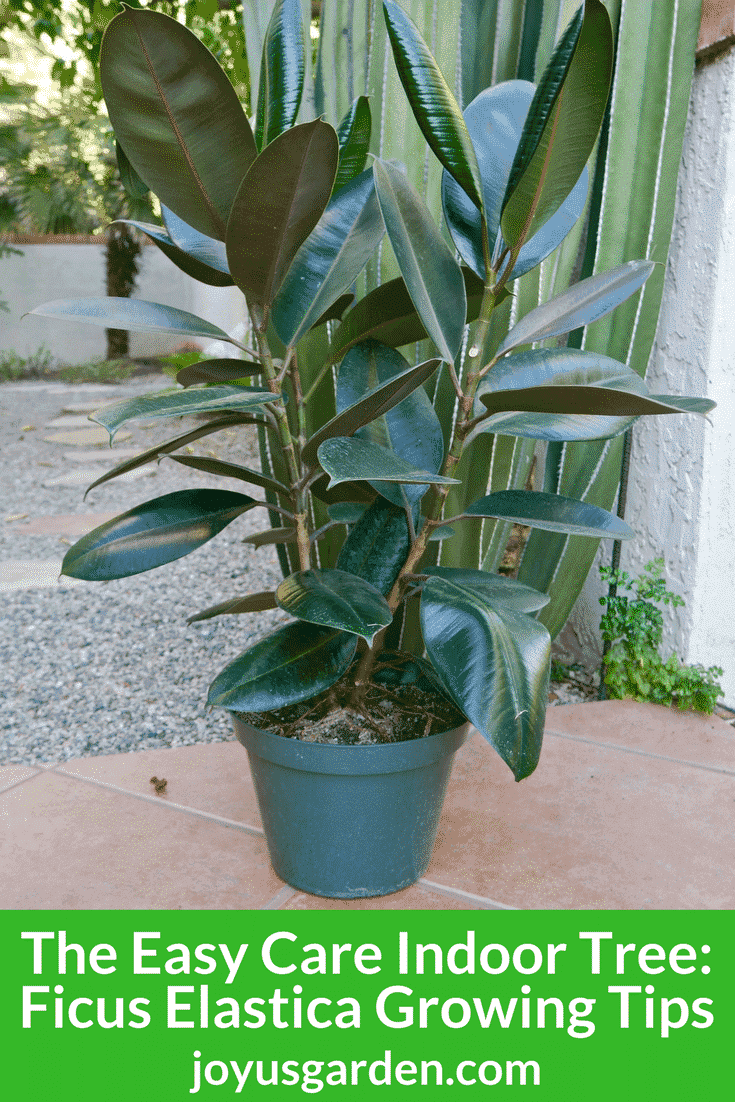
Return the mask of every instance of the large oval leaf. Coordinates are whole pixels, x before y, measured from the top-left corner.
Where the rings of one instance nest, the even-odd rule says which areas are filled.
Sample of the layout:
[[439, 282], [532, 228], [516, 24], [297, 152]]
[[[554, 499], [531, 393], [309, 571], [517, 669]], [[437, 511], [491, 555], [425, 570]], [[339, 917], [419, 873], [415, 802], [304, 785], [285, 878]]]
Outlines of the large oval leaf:
[[174, 450], [202, 437], [233, 426], [247, 423], [254, 424], [256, 420], [247, 414], [232, 414], [202, 425], [171, 440], [159, 444], [120, 464], [109, 470], [89, 486], [85, 492], [85, 496], [92, 488], [167, 455]]
[[549, 603], [549, 596], [511, 578], [486, 571], [438, 566], [428, 566], [422, 569], [427, 575], [440, 577], [476, 591], [485, 602], [491, 605], [499, 603], [518, 612], [532, 613], [544, 607]]
[[275, 592], [265, 591], [242, 598], [233, 598], [209, 607], [187, 618], [187, 624], [201, 621], [221, 615], [241, 614], [274, 609], [278, 607], [275, 597]]
[[[231, 286], [235, 283], [229, 275], [216, 268], [212, 267], [187, 253], [177, 246], [166, 231], [155, 225], [127, 219], [118, 219], [113, 224], [125, 224], [130, 225], [147, 235], [170, 260], [181, 270], [198, 281], [213, 286]], [[216, 243], [221, 246], [221, 241]]]
[[554, 442], [567, 442], [610, 439], [620, 435], [634, 424], [636, 416], [607, 416], [565, 413], [502, 412], [492, 415], [477, 425], [467, 437], [467, 441], [482, 433]]
[[107, 328], [125, 329], [135, 331], [148, 331], [200, 336], [227, 341], [234, 344], [238, 343], [220, 328], [188, 312], [162, 304], [131, 298], [109, 296], [105, 298], [82, 298], [50, 301], [34, 308], [28, 313], [65, 320], [75, 320]]
[[222, 477], [234, 478], [252, 485], [256, 485], [277, 494], [290, 498], [291, 492], [288, 487], [265, 475], [240, 465], [210, 457], [185, 455], [171, 455], [169, 458], [187, 467]]
[[62, 563], [61, 574], [90, 581], [104, 581], [138, 574], [185, 556], [209, 540], [239, 515], [253, 507], [254, 499], [232, 491], [205, 489], [189, 489], [168, 494], [144, 503], [89, 532], [68, 551]]
[[384, 594], [388, 594], [406, 560], [410, 546], [410, 539], [405, 512], [379, 496], [365, 511], [348, 534], [337, 560], [337, 567], [366, 580]]
[[178, 371], [176, 375], [176, 382], [186, 388], [203, 383], [209, 386], [222, 383], [226, 384], [244, 380], [252, 376], [263, 372], [263, 365], [255, 362], [228, 358], [220, 359], [202, 360]]
[[338, 171], [334, 186], [335, 193], [364, 170], [370, 142], [372, 122], [368, 96], [361, 95], [354, 100], [349, 111], [342, 120], [337, 129], [340, 149]]
[[577, 33], [578, 15], [554, 53], [531, 105], [511, 173], [501, 219], [503, 237], [511, 247], [533, 236], [559, 209], [576, 184], [594, 148], [603, 121], [612, 78], [614, 43], [610, 18], [601, 0], [585, 0], [582, 20]]
[[405, 175], [394, 165], [376, 160], [373, 166], [378, 197], [387, 232], [408, 291], [427, 333], [445, 360], [453, 363], [459, 352], [462, 342], [467, 309], [464, 281], [461, 270], [449, 248], [439, 232], [427, 208]]
[[[514, 80], [500, 83], [481, 92], [465, 109], [464, 118], [475, 149], [482, 185], [484, 211], [491, 254], [499, 228], [502, 204], [513, 161], [536, 86], [527, 81]], [[477, 206], [451, 175], [446, 170], [442, 177], [442, 200], [445, 217], [454, 243], [463, 259], [483, 280], [485, 273], [481, 227], [481, 214]]]
[[[467, 107], [464, 114], [477, 155], [483, 187], [489, 246], [492, 255], [499, 229], [500, 213], [514, 155], [521, 136], [524, 121], [534, 94], [534, 86], [526, 81], [517, 80], [505, 82], [483, 91]], [[442, 197], [444, 213], [454, 243], [465, 262], [484, 280], [485, 270], [480, 212], [452, 177], [445, 172], [442, 178]], [[561, 243], [583, 212], [587, 196], [589, 175], [585, 166], [577, 183], [556, 213], [523, 245], [510, 279], [514, 279], [535, 267]]]
[[550, 493], [518, 490], [508, 490], [493, 493], [482, 498], [465, 509], [465, 515], [501, 518], [523, 525], [553, 531], [599, 538], [613, 538], [617, 540], [633, 538], [635, 534], [623, 520], [601, 508], [591, 504]]
[[533, 618], [499, 604], [493, 605], [483, 599], [477, 588], [441, 577], [430, 577], [423, 588], [420, 609], [421, 625], [428, 657], [450, 696], [464, 714], [497, 751], [519, 780], [531, 774], [538, 763], [542, 743], [548, 688], [551, 640], [547, 630]]
[[243, 386], [221, 386], [198, 389], [169, 389], [142, 395], [107, 406], [90, 415], [90, 419], [105, 427], [112, 438], [121, 425], [131, 420], [189, 415], [205, 412], [246, 411], [259, 408], [265, 403], [273, 401], [274, 396], [271, 392]]
[[100, 53], [100, 77], [107, 108], [117, 138], [134, 169], [161, 201], [204, 235], [224, 240], [229, 213], [240, 183], [256, 155], [254, 137], [234, 88], [213, 56], [191, 31], [174, 19], [155, 11], [128, 7], [106, 26]]
[[231, 274], [252, 305], [258, 303], [266, 313], [299, 249], [318, 222], [328, 203], [337, 169], [338, 141], [334, 129], [318, 119], [288, 130], [275, 139], [256, 159], [242, 182], [234, 201], [227, 230], [227, 257]]
[[282, 707], [309, 699], [332, 686], [349, 668], [357, 649], [357, 639], [355, 635], [302, 622], [288, 624], [265, 637], [223, 669], [209, 687], [208, 704], [238, 711], [260, 712]]
[[[418, 387], [378, 418], [358, 430], [361, 437], [388, 448], [415, 467], [438, 472], [444, 459], [444, 440], [440, 422], [429, 398], [422, 386]], [[353, 347], [342, 362], [337, 379], [336, 402], [338, 413], [349, 408], [351, 403], [360, 401], [360, 396], [367, 394], [376, 383], [385, 384], [402, 377], [410, 369], [407, 361], [395, 350], [375, 341], [367, 341]], [[426, 486], [398, 486], [388, 483], [377, 483], [373, 486], [396, 505], [404, 506], [403, 492], [412, 504], [426, 493]]]
[[302, 461], [311, 466], [317, 462], [318, 449], [324, 441], [334, 437], [343, 437], [351, 434], [361, 427], [375, 420], [400, 403], [432, 375], [441, 361], [435, 359], [427, 361], [412, 368], [405, 364], [406, 370], [373, 387], [356, 400], [354, 404], [341, 409], [336, 416], [314, 434], [302, 449]]
[[346, 631], [363, 637], [371, 645], [376, 633], [391, 623], [393, 617], [386, 600], [377, 588], [362, 578], [340, 569], [298, 571], [285, 579], [276, 589], [276, 600], [280, 608], [301, 620]]
[[[337, 363], [354, 344], [371, 338], [395, 348], [421, 341], [427, 338], [428, 333], [413, 303], [403, 278], [399, 277], [381, 285], [366, 295], [347, 313], [333, 338], [330, 350], [330, 363]], [[463, 267], [461, 271], [465, 285], [467, 305], [467, 321], [473, 321], [478, 317], [484, 291], [483, 282], [469, 268]], [[504, 290], [498, 298], [497, 303], [501, 303], [508, 293]]]
[[375, 191], [372, 171], [368, 170], [354, 179], [336, 194], [312, 231], [297, 253], [281, 285], [273, 306], [273, 324], [284, 345], [294, 345], [309, 328], [318, 323], [323, 314], [356, 279], [376, 249], [385, 231]]
[[336, 437], [323, 441], [318, 450], [318, 459], [324, 469], [330, 476], [330, 487], [342, 482], [358, 480], [429, 484], [458, 484], [458, 480], [442, 476], [430, 471], [420, 470], [385, 448], [359, 438]]
[[276, 0], [264, 39], [258, 90], [255, 139], [259, 150], [264, 148], [284, 131], [293, 125], [297, 116], [303, 92], [305, 69], [305, 44], [300, 0]]
[[170, 237], [176, 246], [194, 259], [229, 276], [226, 254], [226, 248], [223, 241], [208, 236], [193, 228], [171, 210], [161, 204], [161, 216]]
[[496, 354], [500, 355], [520, 345], [567, 333], [577, 328], [591, 323], [608, 314], [640, 288], [651, 274], [655, 266], [653, 262], [645, 260], [628, 262], [611, 271], [598, 274], [581, 281], [566, 291], [526, 314], [508, 334], [501, 344]]
[[482, 206], [482, 186], [474, 149], [458, 104], [434, 58], [412, 20], [394, 0], [384, 0], [383, 9], [397, 70], [415, 117], [429, 145], [445, 168], [450, 172], [478, 207]]

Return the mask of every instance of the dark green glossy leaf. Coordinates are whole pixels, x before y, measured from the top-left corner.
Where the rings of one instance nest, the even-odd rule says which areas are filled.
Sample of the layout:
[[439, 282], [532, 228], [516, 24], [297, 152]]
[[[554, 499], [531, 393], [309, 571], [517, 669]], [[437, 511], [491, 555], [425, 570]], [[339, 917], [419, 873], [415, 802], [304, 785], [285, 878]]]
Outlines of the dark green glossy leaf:
[[410, 540], [405, 512], [379, 496], [366, 510], [348, 534], [337, 560], [337, 567], [366, 580], [384, 594], [388, 594], [405, 562], [410, 546]]
[[334, 188], [336, 192], [364, 170], [371, 134], [371, 115], [368, 97], [362, 94], [354, 100], [349, 111], [342, 120], [337, 130], [340, 149], [338, 170]]
[[455, 534], [455, 529], [450, 526], [441, 526], [441, 527], [434, 529], [428, 537], [429, 542], [440, 542], [450, 538]]
[[130, 163], [120, 143], [116, 140], [115, 145], [117, 164], [121, 182], [126, 193], [134, 200], [145, 200], [149, 194], [149, 189]]
[[[124, 224], [129, 225], [146, 234], [171, 261], [181, 270], [198, 281], [213, 286], [232, 286], [234, 282], [229, 275], [209, 266], [188, 254], [175, 245], [167, 232], [156, 225], [136, 221], [129, 219], [118, 219], [114, 224]], [[221, 241], [216, 243], [221, 246]]]
[[635, 534], [625, 522], [613, 514], [588, 503], [549, 493], [519, 490], [508, 490], [493, 493], [482, 498], [465, 509], [465, 515], [501, 518], [519, 524], [551, 531], [601, 538], [612, 538], [619, 540], [633, 538]]
[[235, 194], [256, 153], [253, 134], [233, 87], [213, 56], [191, 31], [174, 19], [155, 11], [127, 8], [106, 26], [100, 53], [100, 79], [114, 132], [133, 168], [161, 201], [203, 234], [222, 240]]
[[176, 382], [186, 388], [197, 384], [232, 383], [239, 381], [243, 381], [253, 375], [262, 373], [263, 369], [262, 365], [256, 362], [233, 359], [213, 359], [201, 361], [184, 368], [176, 374]]
[[[428, 334], [414, 306], [403, 279], [399, 277], [381, 285], [370, 292], [349, 311], [334, 335], [330, 352], [330, 362], [337, 363], [354, 344], [373, 338], [392, 347], [399, 347], [426, 339]], [[479, 314], [483, 293], [483, 282], [468, 268], [462, 268], [467, 304], [467, 321], [474, 321]], [[507, 296], [507, 291], [503, 291], [497, 302], [502, 302]]]
[[252, 305], [257, 303], [266, 313], [299, 249], [318, 222], [328, 203], [337, 169], [338, 141], [333, 128], [318, 120], [289, 129], [275, 139], [256, 159], [242, 182], [234, 201], [227, 229], [227, 257], [231, 274]]
[[717, 403], [709, 399], [697, 397], [670, 395], [650, 395], [650, 399], [667, 407], [663, 412], [675, 412], [705, 414], [716, 408]]
[[292, 527], [277, 527], [245, 538], [242, 542], [257, 547], [276, 544], [281, 544], [292, 543], [296, 541], [296, 529]]
[[210, 686], [208, 704], [241, 711], [266, 711], [309, 699], [330, 687], [346, 672], [354, 657], [357, 645], [357, 636], [299, 621], [288, 624], [265, 637], [223, 669]]
[[222, 274], [230, 276], [226, 255], [226, 248], [223, 241], [208, 236], [200, 232], [189, 225], [171, 210], [161, 204], [161, 216], [167, 231], [171, 239], [176, 246], [194, 259], [209, 267], [213, 268]]
[[354, 293], [350, 292], [338, 297], [335, 301], [312, 325], [312, 330], [331, 320], [341, 320], [343, 313], [350, 307], [354, 301], [355, 297]]
[[173, 455], [169, 457], [178, 463], [191, 468], [223, 477], [235, 478], [249, 484], [259, 486], [280, 495], [291, 496], [288, 488], [275, 480], [248, 468], [228, 462], [208, 457]]
[[180, 447], [202, 437], [232, 426], [242, 424], [256, 424], [255, 419], [246, 414], [228, 416], [209, 422], [171, 440], [158, 445], [127, 460], [108, 471], [89, 486], [85, 494], [95, 487], [101, 484], [155, 460], [159, 459]]
[[276, 0], [263, 44], [256, 117], [256, 141], [258, 149], [262, 149], [295, 123], [303, 92], [305, 68], [305, 44], [300, 0]]
[[[521, 79], [501, 83], [480, 93], [465, 109], [464, 117], [476, 151], [482, 181], [489, 247], [491, 255], [498, 234], [501, 209], [510, 173], [511, 165], [534, 93], [534, 85]], [[454, 243], [465, 262], [484, 280], [485, 270], [480, 211], [451, 176], [445, 172], [442, 178], [442, 198], [444, 213]], [[587, 196], [589, 175], [585, 167], [578, 181], [557, 212], [523, 246], [510, 279], [514, 279], [535, 267], [561, 243], [583, 212]]]
[[[663, 400], [621, 388], [614, 388], [597, 385], [556, 385], [533, 387], [515, 390], [487, 392], [481, 395], [481, 402], [492, 412], [508, 410], [535, 412], [601, 415], [609, 417], [637, 417], [645, 415], [681, 413], [684, 407]], [[679, 400], [686, 403], [686, 397]]]
[[[475, 414], [482, 415], [483, 407], [510, 410], [524, 410], [525, 404], [522, 396], [537, 394], [538, 401], [548, 402], [549, 412], [555, 406], [557, 390], [599, 387], [643, 396], [647, 395], [647, 387], [638, 374], [618, 361], [602, 355], [568, 348], [534, 350], [510, 356], [500, 361], [478, 386]], [[611, 438], [625, 431], [633, 422], [633, 416], [597, 416], [544, 414], [536, 415], [504, 413], [496, 417], [491, 417], [478, 424], [471, 435], [482, 432], [521, 436], [535, 439], [560, 440]]]
[[428, 657], [454, 702], [497, 751], [519, 781], [531, 774], [538, 763], [543, 735], [550, 665], [550, 637], [544, 626], [525, 614], [485, 600], [477, 588], [442, 577], [430, 577], [422, 591], [420, 612], [422, 629]]
[[169, 389], [142, 395], [106, 406], [91, 415], [90, 419], [105, 427], [112, 437], [121, 426], [129, 420], [190, 415], [205, 412], [246, 411], [257, 409], [274, 398], [270, 392], [243, 386], [221, 386], [201, 389]]
[[480, 208], [482, 204], [482, 187], [475, 152], [458, 104], [434, 58], [410, 17], [392, 0], [384, 0], [383, 9], [397, 70], [415, 117], [427, 141], [439, 160]]
[[[357, 430], [360, 437], [386, 447], [417, 468], [438, 472], [444, 457], [444, 442], [441, 425], [431, 402], [423, 387], [419, 386], [381, 416]], [[338, 414], [349, 409], [351, 404], [358, 403], [377, 384], [387, 384], [403, 376], [411, 370], [407, 361], [395, 350], [375, 341], [367, 341], [352, 347], [342, 362], [337, 379], [336, 402]], [[409, 502], [414, 503], [426, 493], [426, 486], [395, 486], [389, 483], [376, 483], [373, 487], [395, 504], [404, 507], [402, 494], [406, 492]]]
[[51, 301], [34, 308], [28, 313], [65, 320], [74, 320], [107, 328], [125, 329], [135, 331], [148, 331], [200, 336], [235, 343], [230, 336], [218, 327], [188, 312], [169, 306], [137, 299], [111, 296], [106, 298], [83, 298]]
[[363, 637], [370, 645], [377, 632], [391, 623], [392, 615], [385, 598], [372, 584], [353, 574], [339, 569], [304, 570], [290, 575], [276, 589], [276, 599], [280, 608], [301, 620], [346, 631]]
[[187, 624], [205, 620], [219, 615], [240, 614], [274, 609], [278, 607], [275, 597], [275, 592], [269, 592], [258, 593], [242, 598], [234, 598], [210, 607], [187, 618]]
[[282, 283], [273, 305], [272, 319], [276, 332], [286, 346], [296, 344], [302, 335], [319, 322], [322, 316], [342, 293], [352, 285], [379, 244], [385, 231], [375, 191], [372, 171], [368, 170], [354, 179], [335, 195], [319, 221], [297, 253]]
[[475, 427], [472, 436], [485, 432], [500, 436], [506, 436], [555, 442], [564, 442], [611, 439], [625, 432], [637, 419], [633, 416], [608, 416], [559, 413], [503, 412], [492, 415]]
[[608, 314], [640, 288], [651, 274], [655, 266], [652, 261], [639, 260], [626, 263], [608, 272], [604, 272], [581, 281], [550, 301], [532, 310], [522, 318], [510, 332], [498, 348], [497, 356], [520, 345], [567, 333], [572, 330], [591, 323]]
[[359, 438], [336, 437], [324, 441], [318, 448], [318, 460], [331, 477], [330, 486], [343, 482], [358, 480], [429, 484], [458, 484], [458, 480], [441, 476], [433, 472], [418, 469], [385, 448]]
[[144, 503], [89, 532], [68, 551], [64, 558], [61, 571], [63, 575], [90, 581], [103, 581], [138, 574], [185, 556], [212, 538], [234, 519], [255, 505], [253, 498], [232, 491], [205, 489], [189, 489], [168, 494]]
[[320, 501], [329, 506], [345, 502], [359, 502], [365, 505], [370, 505], [376, 499], [376, 493], [370, 486], [363, 482], [349, 482], [338, 485], [332, 488], [328, 488], [329, 475], [323, 474], [310, 485], [310, 493]]
[[365, 510], [365, 505], [355, 502], [343, 502], [336, 503], [328, 507], [328, 512], [330, 519], [340, 524], [351, 525], [360, 520]]
[[391, 163], [375, 160], [373, 167], [377, 193], [387, 233], [412, 302], [429, 336], [445, 360], [453, 363], [461, 347], [467, 308], [464, 280], [459, 265], [438, 230], [427, 208], [405, 175]]
[[499, 603], [518, 612], [532, 613], [546, 606], [549, 601], [548, 595], [540, 592], [511, 578], [485, 571], [438, 566], [428, 566], [423, 570], [427, 575], [440, 577], [477, 591], [478, 595], [489, 604]]
[[572, 33], [564, 38], [555, 52], [540, 83], [529, 112], [511, 173], [501, 219], [503, 238], [512, 246], [533, 236], [559, 209], [576, 184], [595, 146], [605, 113], [613, 72], [614, 42], [610, 18], [601, 0], [585, 0], [581, 25], [575, 34], [576, 16], [571, 25]]
[[318, 449], [323, 442], [331, 438], [349, 436], [358, 429], [386, 413], [401, 402], [432, 375], [441, 361], [437, 359], [424, 362], [413, 368], [408, 367], [398, 375], [388, 378], [388, 381], [374, 387], [352, 405], [343, 409], [331, 420], [313, 435], [302, 450], [302, 458], [304, 463], [310, 466], [316, 464]]

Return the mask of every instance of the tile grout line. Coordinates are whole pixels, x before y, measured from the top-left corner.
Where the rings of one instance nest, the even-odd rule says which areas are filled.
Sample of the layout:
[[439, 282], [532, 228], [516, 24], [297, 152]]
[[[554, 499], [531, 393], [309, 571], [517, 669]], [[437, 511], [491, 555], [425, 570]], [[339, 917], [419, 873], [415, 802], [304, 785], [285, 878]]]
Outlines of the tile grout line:
[[73, 780], [99, 787], [152, 804], [158, 807], [166, 807], [170, 809], [197, 817], [259, 837], [264, 837], [263, 829], [246, 824], [184, 805], [179, 804], [146, 794], [135, 792], [110, 783], [66, 772], [59, 768], [52, 766], [45, 771]]
[[722, 767], [712, 766], [694, 762], [687, 759], [680, 759], [635, 748], [627, 747], [617, 744], [613, 744], [553, 730], [547, 728], [544, 735], [552, 735], [598, 747], [619, 751], [677, 764], [686, 765], [698, 769], [731, 776], [735, 776], [735, 771]]
[[419, 878], [418, 885], [437, 892], [462, 900], [471, 901], [476, 903], [480, 909], [515, 910], [519, 908], [492, 900], [487, 897], [480, 896], [466, 891], [462, 889], [450, 887], [424, 878]]
[[37, 770], [29, 776], [21, 778], [0, 789], [0, 795], [1, 795], [35, 778], [44, 771], [41, 767], [27, 766], [24, 768], [34, 768]]
[[298, 890], [285, 883], [282, 888], [266, 903], [262, 905], [259, 909], [263, 910], [280, 909], [282, 905], [298, 893]]

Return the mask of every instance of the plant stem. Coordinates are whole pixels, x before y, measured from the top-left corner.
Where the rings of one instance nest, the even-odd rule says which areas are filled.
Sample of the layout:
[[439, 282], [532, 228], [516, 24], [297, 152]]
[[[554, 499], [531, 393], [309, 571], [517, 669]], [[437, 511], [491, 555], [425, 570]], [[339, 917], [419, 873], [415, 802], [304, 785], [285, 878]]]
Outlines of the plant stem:
[[[277, 398], [271, 405], [276, 420], [281, 446], [289, 477], [290, 488], [294, 498], [294, 522], [300, 570], [308, 570], [311, 566], [311, 545], [307, 504], [304, 490], [298, 488], [301, 481], [300, 463], [284, 403], [281, 396], [279, 374], [275, 366], [265, 331], [262, 313], [257, 307], [251, 307], [252, 322], [268, 388]], [[292, 365], [292, 379], [297, 373], [297, 369]], [[299, 383], [297, 393], [297, 401], [302, 391]]]

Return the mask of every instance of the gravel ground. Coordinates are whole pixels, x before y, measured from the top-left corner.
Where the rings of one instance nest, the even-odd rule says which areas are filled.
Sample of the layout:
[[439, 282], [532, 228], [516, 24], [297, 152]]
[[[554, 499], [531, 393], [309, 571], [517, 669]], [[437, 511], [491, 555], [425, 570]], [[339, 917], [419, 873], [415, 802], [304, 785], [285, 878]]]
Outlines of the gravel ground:
[[[219, 618], [187, 626], [186, 616], [230, 597], [276, 586], [281, 578], [274, 549], [243, 546], [242, 538], [268, 525], [264, 510], [256, 509], [238, 518], [215, 538], [185, 558], [135, 577], [108, 582], [4, 593], [0, 618], [0, 764], [56, 763], [76, 757], [233, 739], [228, 714], [205, 706], [208, 685], [218, 671], [274, 625], [288, 619], [280, 611]], [[169, 383], [161, 378], [134, 379], [120, 388], [94, 388], [40, 383], [0, 384], [0, 454], [2, 497], [0, 520], [0, 560], [61, 560], [71, 540], [22, 534], [20, 521], [6, 521], [5, 517], [123, 512], [144, 501], [189, 486], [214, 486], [247, 492], [242, 483], [204, 475], [167, 460], [147, 468], [156, 474], [131, 482], [113, 480], [92, 491], [83, 502], [84, 486], [44, 487], [46, 481], [86, 464], [66, 459], [76, 448], [42, 440], [54, 430], [43, 427], [69, 405], [99, 400], [100, 405], [147, 390], [161, 389]], [[218, 454], [252, 466], [255, 460], [253, 430], [246, 428], [205, 437], [191, 446], [197, 454]], [[183, 432], [196, 422], [182, 419], [178, 423], [158, 421], [131, 426], [132, 438], [115, 446], [145, 448]]]

